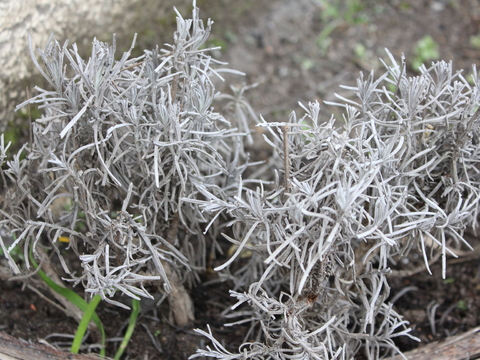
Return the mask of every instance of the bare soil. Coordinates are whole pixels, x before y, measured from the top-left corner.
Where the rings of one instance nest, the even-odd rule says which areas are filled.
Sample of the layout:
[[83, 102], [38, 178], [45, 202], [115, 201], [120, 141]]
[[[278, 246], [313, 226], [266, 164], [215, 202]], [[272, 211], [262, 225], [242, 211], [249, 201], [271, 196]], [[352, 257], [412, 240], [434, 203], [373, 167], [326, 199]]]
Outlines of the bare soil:
[[[465, 69], [465, 74], [471, 73], [471, 65], [480, 62], [480, 49], [470, 44], [470, 37], [480, 35], [480, 3], [476, 0], [422, 0], [362, 1], [363, 6], [350, 21], [342, 15], [337, 18], [337, 24], [328, 37], [329, 46], [322, 49], [325, 43], [318, 44], [319, 34], [329, 24], [322, 15], [322, 7], [313, 0], [291, 0], [247, 1], [224, 0], [220, 1], [198, 1], [203, 19], [210, 16], [215, 22], [210, 43], [223, 45], [223, 49], [218, 55], [235, 69], [243, 70], [247, 77], [233, 81], [259, 84], [247, 93], [255, 111], [268, 120], [285, 120], [291, 110], [298, 110], [298, 102], [333, 100], [335, 92], [352, 98], [338, 84], [354, 85], [359, 71], [382, 73], [382, 67], [378, 57], [386, 58], [385, 47], [399, 60], [404, 53], [408, 63], [415, 55], [415, 45], [423, 36], [430, 35], [438, 45], [441, 60], [452, 61], [455, 69]], [[431, 276], [426, 270], [411, 276], [392, 278], [391, 300], [395, 299], [395, 309], [411, 323], [413, 334], [426, 343], [459, 333], [480, 325], [480, 265], [479, 256], [468, 257], [458, 260], [449, 259], [446, 279], [441, 278], [441, 264], [434, 264]], [[200, 347], [204, 347], [206, 340], [192, 332], [194, 327], [204, 329], [208, 323], [216, 335], [233, 351], [243, 340], [243, 328], [225, 327], [221, 312], [232, 300], [227, 293], [231, 284], [207, 284], [217, 276], [206, 272], [203, 283], [190, 290], [195, 303], [196, 321], [192, 328], [177, 328], [169, 321], [169, 311], [166, 303], [156, 309], [142, 314], [123, 359], [186, 359]], [[73, 334], [78, 324], [22, 283], [0, 279], [0, 330], [16, 337], [32, 341], [44, 340], [68, 350], [68, 340], [60, 334]], [[109, 338], [121, 337], [130, 313], [103, 302], [99, 308], [99, 316], [103, 320]], [[401, 337], [397, 344], [404, 352], [422, 345]], [[111, 357], [119, 341], [110, 341], [107, 352]], [[140, 35], [140, 48], [154, 46]], [[323, 106], [324, 115], [327, 120], [335, 109]], [[171, 34], [171, 23], [167, 21], [161, 31]], [[478, 249], [480, 240], [472, 234], [471, 242]], [[85, 343], [94, 343], [98, 340], [93, 332]], [[39, 289], [45, 296], [51, 298], [46, 289]], [[349, 1], [341, 2], [345, 13]], [[407, 264], [399, 264], [399, 269], [411, 266]], [[148, 308], [147, 302], [142, 302], [142, 308]]]

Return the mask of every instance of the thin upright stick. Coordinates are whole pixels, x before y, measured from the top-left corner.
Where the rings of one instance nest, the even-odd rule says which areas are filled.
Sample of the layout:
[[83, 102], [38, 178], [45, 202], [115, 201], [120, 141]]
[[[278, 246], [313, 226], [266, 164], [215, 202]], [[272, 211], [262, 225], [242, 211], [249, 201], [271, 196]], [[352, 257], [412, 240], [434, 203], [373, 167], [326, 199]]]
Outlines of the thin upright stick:
[[288, 136], [288, 131], [290, 127], [288, 125], [284, 125], [283, 127], [284, 149], [284, 183], [285, 193], [288, 193], [290, 190], [290, 173], [289, 175], [290, 169], [289, 153]]

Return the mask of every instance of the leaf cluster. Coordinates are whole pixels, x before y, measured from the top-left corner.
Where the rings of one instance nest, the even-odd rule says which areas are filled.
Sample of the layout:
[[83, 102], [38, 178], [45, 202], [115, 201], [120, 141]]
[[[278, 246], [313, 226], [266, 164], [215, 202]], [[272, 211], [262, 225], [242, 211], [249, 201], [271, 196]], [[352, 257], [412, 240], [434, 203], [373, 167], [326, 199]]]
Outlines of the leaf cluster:
[[[2, 174], [9, 183], [1, 213], [0, 226], [16, 239], [8, 250], [20, 243], [26, 252], [32, 241], [34, 250], [44, 235], [55, 250], [66, 273], [77, 283], [81, 282], [87, 292], [100, 295], [108, 301], [118, 291], [136, 299], [140, 296], [151, 296], [143, 285], [152, 281], [162, 281], [167, 294], [171, 289], [171, 271], [175, 272], [182, 282], [198, 280], [198, 270], [205, 269], [206, 239], [201, 224], [211, 219], [202, 213], [195, 202], [186, 202], [182, 199], [205, 199], [211, 195], [224, 198], [246, 165], [241, 144], [243, 138], [223, 115], [214, 111], [212, 104], [217, 96], [212, 80], [224, 71], [202, 46], [210, 33], [211, 20], [205, 27], [195, 8], [192, 19], [183, 19], [178, 12], [178, 28], [174, 35], [174, 44], [148, 51], [133, 59], [130, 54], [133, 47], [118, 60], [115, 56], [116, 46], [93, 40], [92, 56], [86, 60], [79, 56], [76, 45], [69, 46], [50, 39], [44, 51], [39, 51], [41, 64], [37, 61], [31, 43], [30, 48], [36, 66], [51, 86], [50, 90], [37, 88], [38, 95], [17, 107], [33, 103], [43, 110], [43, 116], [32, 125], [33, 142], [8, 161]], [[69, 238], [69, 246], [81, 262], [82, 274], [76, 274], [59, 250], [58, 239]], [[11, 256], [7, 256], [14, 272], [21, 272]], [[2, 142], [2, 155], [7, 150]]]
[[[420, 253], [428, 270], [431, 262], [441, 255], [445, 275], [447, 254], [454, 255], [453, 246], [471, 247], [465, 237], [467, 227], [476, 225], [479, 197], [478, 135], [480, 120], [478, 81], [472, 87], [459, 72], [454, 74], [450, 63], [438, 62], [428, 69], [423, 66], [419, 76], [407, 77], [404, 60], [399, 65], [390, 54], [391, 65], [384, 64], [387, 71], [376, 79], [372, 73], [366, 78], [361, 74], [356, 87], [345, 87], [356, 96], [357, 100], [340, 97], [341, 103], [333, 103], [345, 108], [344, 125], [338, 125], [333, 117], [327, 122], [320, 120], [320, 105], [316, 102], [304, 107], [305, 115], [298, 119], [293, 112], [288, 122], [258, 124], [269, 130], [271, 137], [266, 139], [280, 156], [279, 169], [283, 169], [273, 190], [240, 188], [236, 196], [228, 200], [205, 204], [205, 210], [219, 209], [231, 215], [234, 236], [228, 238], [238, 247], [235, 255], [218, 270], [228, 267], [242, 292], [232, 292], [242, 307], [228, 316], [241, 318], [233, 324], [251, 323], [249, 336], [254, 342], [239, 349], [238, 355], [232, 355], [217, 344], [214, 349], [199, 351], [199, 355], [221, 358], [323, 359], [352, 358], [361, 348], [369, 359], [378, 359], [398, 350], [391, 339], [401, 335], [411, 336], [407, 324], [388, 301], [390, 290], [388, 276], [398, 260], [414, 252]], [[240, 258], [245, 247], [254, 253], [247, 264], [235, 267], [235, 257]], [[211, 339], [212, 333], [202, 333]]]

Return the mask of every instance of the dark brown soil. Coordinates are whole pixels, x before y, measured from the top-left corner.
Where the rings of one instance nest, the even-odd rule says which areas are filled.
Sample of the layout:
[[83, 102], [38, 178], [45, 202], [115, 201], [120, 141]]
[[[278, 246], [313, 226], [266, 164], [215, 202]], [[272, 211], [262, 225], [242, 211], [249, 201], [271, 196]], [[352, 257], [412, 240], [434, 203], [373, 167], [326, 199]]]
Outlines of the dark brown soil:
[[[215, 22], [211, 42], [225, 46], [219, 58], [229, 62], [232, 68], [244, 71], [248, 75], [236, 82], [260, 83], [246, 94], [254, 109], [268, 120], [285, 120], [291, 110], [298, 109], [297, 101], [334, 100], [334, 93], [350, 96], [338, 84], [354, 85], [359, 71], [382, 73], [382, 66], [378, 58], [386, 58], [385, 47], [398, 59], [405, 53], [407, 62], [415, 56], [414, 49], [417, 41], [427, 35], [431, 36], [438, 45], [441, 60], [452, 61], [455, 69], [465, 69], [465, 74], [471, 73], [471, 65], [480, 62], [480, 49], [470, 43], [470, 37], [480, 35], [480, 3], [476, 0], [365, 0], [361, 9], [350, 19], [341, 14], [336, 18], [337, 24], [328, 37], [330, 45], [322, 49], [318, 42], [319, 35], [331, 21], [322, 16], [322, 6], [312, 0], [295, 0], [243, 1], [226, 0], [222, 1], [199, 1], [202, 18], [211, 17]], [[413, 334], [426, 343], [459, 333], [480, 325], [480, 261], [478, 257], [448, 264], [447, 278], [442, 280], [440, 263], [433, 266], [431, 275], [424, 271], [412, 276], [392, 278], [391, 300], [401, 292], [406, 291], [395, 303], [395, 309], [412, 323]], [[45, 339], [49, 342], [61, 346], [69, 341], [58, 334], [74, 334], [77, 324], [56, 308], [20, 283], [0, 279], [0, 330], [20, 338], [33, 341]], [[168, 306], [165, 302], [157, 310], [142, 314], [123, 359], [186, 359], [199, 347], [204, 347], [207, 341], [193, 332], [192, 328], [180, 329], [170, 323]], [[207, 323], [228, 348], [233, 350], [242, 342], [242, 328], [223, 327], [225, 320], [219, 313], [232, 301], [228, 296], [229, 284], [200, 285], [191, 290], [196, 308], [195, 328], [206, 329]], [[124, 328], [130, 313], [105, 303], [99, 306], [99, 314], [106, 328], [107, 336], [112, 339], [123, 336]], [[401, 337], [397, 344], [404, 351], [417, 347], [417, 343]], [[112, 356], [119, 341], [111, 341], [108, 346], [108, 354]], [[324, 116], [327, 120], [334, 108], [323, 106]], [[330, 3], [342, 3], [344, 15], [350, 1], [335, 1]], [[86, 343], [92, 343], [96, 340], [93, 333]], [[479, 241], [472, 236], [472, 243], [477, 246]], [[147, 42], [139, 46], [152, 47]], [[41, 290], [48, 297], [52, 298], [45, 290]], [[211, 281], [216, 275], [209, 275]]]

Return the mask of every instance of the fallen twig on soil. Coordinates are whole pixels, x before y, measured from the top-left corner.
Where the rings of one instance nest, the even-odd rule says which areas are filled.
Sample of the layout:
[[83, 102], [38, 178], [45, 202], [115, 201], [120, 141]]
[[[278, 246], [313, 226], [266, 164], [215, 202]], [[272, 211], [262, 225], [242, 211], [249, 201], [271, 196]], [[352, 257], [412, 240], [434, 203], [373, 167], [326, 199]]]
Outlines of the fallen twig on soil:
[[[73, 354], [57, 350], [41, 344], [34, 344], [14, 337], [1, 332], [0, 333], [0, 358], [3, 360], [21, 360], [25, 359], [48, 360], [95, 360], [101, 359], [94, 355], [87, 355]], [[102, 358], [108, 360], [112, 358]]]
[[[407, 359], [412, 360], [435, 359], [436, 360], [450, 360], [454, 359], [458, 360], [475, 359], [480, 355], [480, 327], [477, 327], [463, 334], [450, 337], [445, 340], [430, 343], [417, 349], [407, 352], [403, 354]], [[393, 360], [399, 360], [404, 359], [402, 356], [398, 355], [393, 358]]]

